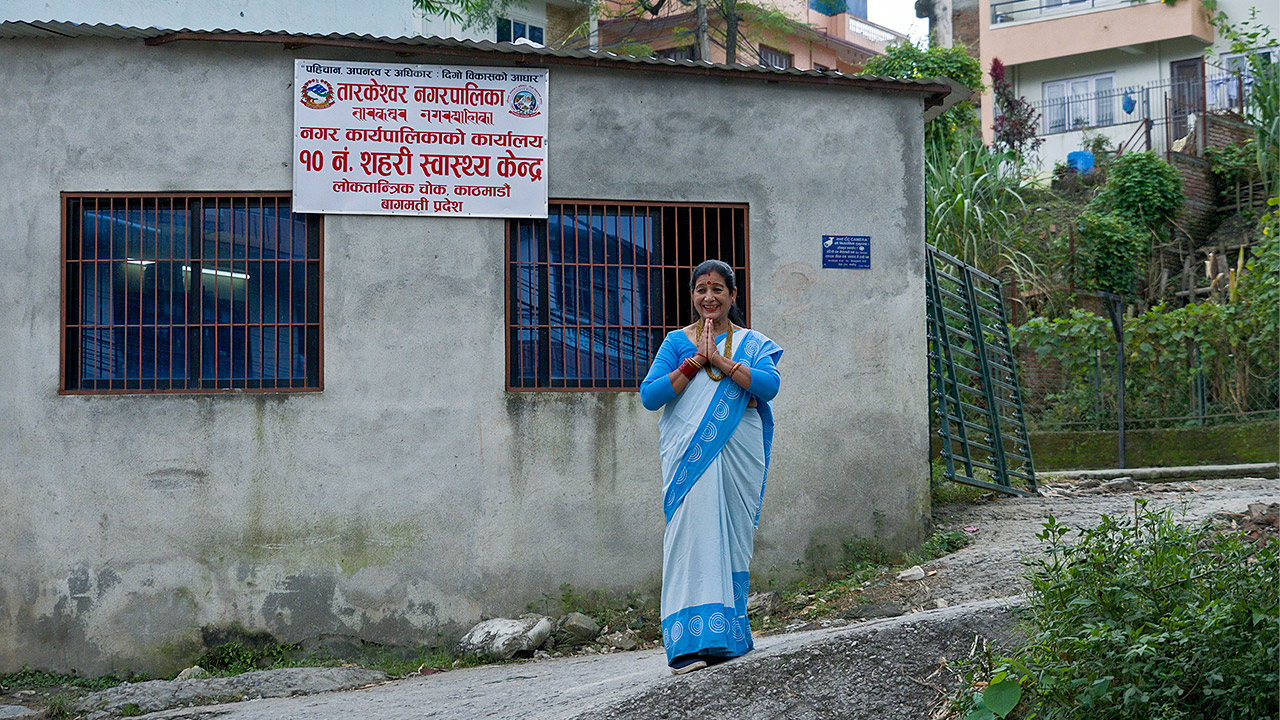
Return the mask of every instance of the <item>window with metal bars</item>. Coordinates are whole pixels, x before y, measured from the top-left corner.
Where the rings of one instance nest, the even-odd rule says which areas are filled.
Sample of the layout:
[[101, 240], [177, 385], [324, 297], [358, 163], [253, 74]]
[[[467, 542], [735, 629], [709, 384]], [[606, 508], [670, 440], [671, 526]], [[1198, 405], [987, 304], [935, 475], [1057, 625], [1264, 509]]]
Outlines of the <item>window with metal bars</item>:
[[507, 226], [508, 388], [512, 390], [637, 390], [666, 332], [693, 322], [693, 312], [688, 284], [693, 267], [708, 258], [719, 258], [734, 267], [738, 284], [738, 303], [749, 319], [747, 259], [747, 206], [636, 203], [552, 202], [547, 220], [510, 220]]
[[63, 343], [61, 392], [72, 393], [265, 391], [313, 391], [322, 389], [321, 216], [292, 214], [289, 194], [64, 194]]

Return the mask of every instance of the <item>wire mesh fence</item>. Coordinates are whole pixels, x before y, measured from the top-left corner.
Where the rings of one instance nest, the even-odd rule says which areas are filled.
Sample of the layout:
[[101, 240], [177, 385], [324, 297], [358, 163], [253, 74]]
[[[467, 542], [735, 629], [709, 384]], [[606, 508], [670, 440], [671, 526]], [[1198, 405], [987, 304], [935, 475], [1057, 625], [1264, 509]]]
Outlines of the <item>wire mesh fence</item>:
[[[1234, 423], [1280, 418], [1280, 377], [1277, 373], [1273, 347], [1271, 359], [1250, 352], [1245, 344], [1180, 342], [1172, 338], [1163, 348], [1144, 340], [1126, 341], [1124, 377], [1124, 425], [1131, 430]], [[1041, 354], [1023, 344], [1018, 351], [1023, 380], [1025, 411], [1029, 430], [1116, 431], [1120, 425], [1118, 353], [1114, 338], [1090, 338], [1068, 353]]]

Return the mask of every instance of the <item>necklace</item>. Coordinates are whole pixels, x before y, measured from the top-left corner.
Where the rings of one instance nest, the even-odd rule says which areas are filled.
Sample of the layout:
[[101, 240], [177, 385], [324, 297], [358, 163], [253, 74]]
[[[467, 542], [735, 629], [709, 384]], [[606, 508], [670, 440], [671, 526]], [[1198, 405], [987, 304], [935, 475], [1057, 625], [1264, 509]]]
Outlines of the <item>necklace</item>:
[[[722, 354], [728, 357], [732, 357], [733, 324], [729, 323], [725, 344], [725, 349]], [[718, 371], [708, 362], [705, 370], [709, 378], [716, 382], [720, 381], [725, 377], [725, 373]], [[700, 341], [703, 333], [703, 325], [700, 323], [696, 323], [695, 334], [696, 332], [696, 341]]]

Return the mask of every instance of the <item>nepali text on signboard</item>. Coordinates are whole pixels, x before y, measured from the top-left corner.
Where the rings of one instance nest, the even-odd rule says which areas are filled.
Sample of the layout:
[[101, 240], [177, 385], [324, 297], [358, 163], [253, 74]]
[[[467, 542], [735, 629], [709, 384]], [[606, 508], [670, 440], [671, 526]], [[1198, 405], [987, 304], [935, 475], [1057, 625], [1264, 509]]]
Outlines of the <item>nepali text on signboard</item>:
[[303, 60], [295, 60], [294, 208], [297, 212], [546, 218], [547, 214], [547, 70]]
[[822, 268], [850, 269], [869, 269], [871, 265], [871, 238], [867, 236], [823, 236], [822, 247]]

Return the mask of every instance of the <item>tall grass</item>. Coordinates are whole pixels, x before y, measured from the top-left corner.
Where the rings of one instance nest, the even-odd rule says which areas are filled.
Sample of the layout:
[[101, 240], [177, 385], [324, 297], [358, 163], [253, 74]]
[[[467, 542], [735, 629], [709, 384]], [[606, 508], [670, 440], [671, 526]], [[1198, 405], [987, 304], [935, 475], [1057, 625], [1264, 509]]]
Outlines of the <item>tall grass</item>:
[[1025, 205], [1021, 195], [1028, 185], [1012, 152], [992, 152], [975, 136], [966, 136], [950, 148], [935, 142], [926, 146], [926, 238], [930, 244], [993, 276], [1008, 272], [1021, 281], [1038, 275], [1035, 262], [1022, 248], [1017, 212]]

